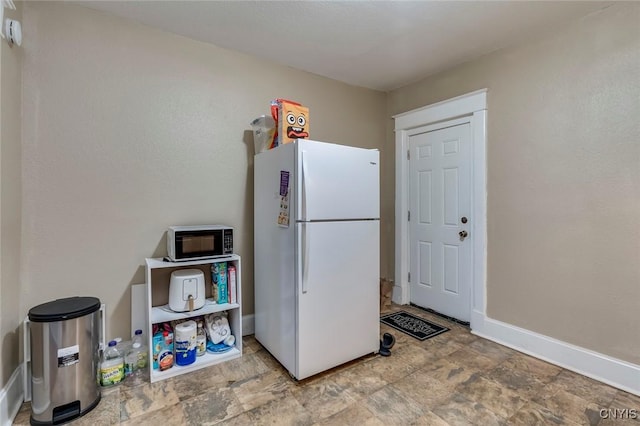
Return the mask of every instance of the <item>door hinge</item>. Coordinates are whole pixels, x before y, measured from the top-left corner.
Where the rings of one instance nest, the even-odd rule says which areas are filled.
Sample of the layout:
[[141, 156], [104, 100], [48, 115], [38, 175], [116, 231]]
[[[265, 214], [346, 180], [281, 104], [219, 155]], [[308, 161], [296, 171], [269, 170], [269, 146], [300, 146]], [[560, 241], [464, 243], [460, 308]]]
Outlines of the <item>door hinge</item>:
[[410, 221], [410, 211], [408, 211], [408, 219], [406, 220]]
[[410, 150], [407, 150], [407, 160], [410, 160]]
[[410, 272], [408, 272], [408, 282], [410, 282]]

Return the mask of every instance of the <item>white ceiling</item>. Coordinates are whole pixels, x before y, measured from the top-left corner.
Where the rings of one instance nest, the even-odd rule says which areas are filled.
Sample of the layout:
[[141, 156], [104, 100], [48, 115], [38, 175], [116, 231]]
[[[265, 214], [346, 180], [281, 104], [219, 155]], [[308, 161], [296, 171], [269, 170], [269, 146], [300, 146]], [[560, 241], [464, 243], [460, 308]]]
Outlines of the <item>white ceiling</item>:
[[571, 21], [608, 6], [612, 2], [576, 1], [520, 1], [500, 2], [476, 1], [187, 1], [80, 1], [84, 6], [104, 11], [191, 38], [252, 55], [354, 85], [385, 91], [392, 90], [453, 66], [560, 27]]

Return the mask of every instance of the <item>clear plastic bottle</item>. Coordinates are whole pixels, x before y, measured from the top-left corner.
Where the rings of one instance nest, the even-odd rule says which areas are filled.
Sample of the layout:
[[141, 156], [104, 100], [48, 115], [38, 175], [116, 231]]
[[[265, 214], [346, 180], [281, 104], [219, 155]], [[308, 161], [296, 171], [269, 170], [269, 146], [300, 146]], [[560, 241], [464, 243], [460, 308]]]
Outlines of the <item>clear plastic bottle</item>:
[[128, 377], [132, 376], [137, 369], [137, 360], [138, 354], [134, 344], [129, 350], [126, 354], [124, 359], [125, 363], [125, 376]]
[[142, 330], [136, 330], [132, 340], [132, 343], [125, 357], [125, 373], [127, 377], [134, 375], [139, 375], [147, 365], [148, 354], [147, 353], [147, 349], [142, 336]]
[[137, 331], [136, 329], [133, 337], [132, 335], [132, 342], [138, 341], [142, 343], [143, 343], [144, 339], [143, 331], [141, 329], [137, 329]]
[[123, 341], [122, 337], [117, 337], [112, 340], [116, 341], [116, 347], [123, 357], [125, 357], [128, 352], [131, 348], [132, 341], [131, 340]]
[[115, 340], [109, 341], [108, 348], [104, 351], [100, 369], [100, 382], [102, 386], [110, 386], [121, 382], [124, 378], [124, 358], [121, 353], [116, 347], [117, 343]]
[[198, 322], [197, 328], [196, 345], [196, 355], [201, 356], [205, 354], [206, 350], [207, 340], [205, 331], [201, 322]]
[[134, 334], [132, 346], [137, 349], [137, 366], [136, 371], [140, 372], [147, 368], [148, 364], [148, 348], [142, 330], [138, 329]]

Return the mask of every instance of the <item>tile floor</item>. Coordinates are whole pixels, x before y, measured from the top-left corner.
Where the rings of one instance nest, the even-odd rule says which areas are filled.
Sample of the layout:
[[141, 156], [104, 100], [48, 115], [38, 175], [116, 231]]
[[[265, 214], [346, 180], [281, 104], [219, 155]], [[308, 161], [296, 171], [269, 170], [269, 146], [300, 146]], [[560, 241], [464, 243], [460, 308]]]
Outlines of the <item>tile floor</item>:
[[[96, 409], [72, 423], [76, 425], [214, 425], [533, 425], [540, 424], [563, 425], [625, 425], [640, 426], [640, 419], [601, 419], [600, 410], [633, 409], [640, 415], [640, 398], [470, 334], [466, 328], [413, 307], [392, 305], [391, 310], [405, 310], [445, 326], [452, 330], [421, 342], [381, 323], [381, 332], [391, 332], [397, 340], [390, 357], [372, 355], [297, 383], [251, 335], [244, 338], [244, 354], [242, 358], [157, 383], [123, 383], [116, 387], [103, 390], [102, 400]], [[25, 403], [15, 419], [15, 425], [29, 425], [30, 405]]]

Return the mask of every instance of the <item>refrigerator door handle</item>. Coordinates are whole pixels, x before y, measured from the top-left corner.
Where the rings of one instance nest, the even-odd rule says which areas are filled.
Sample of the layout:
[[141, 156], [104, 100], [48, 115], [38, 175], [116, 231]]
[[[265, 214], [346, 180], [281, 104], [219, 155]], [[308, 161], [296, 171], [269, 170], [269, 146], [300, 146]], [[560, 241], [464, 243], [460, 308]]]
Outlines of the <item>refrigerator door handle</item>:
[[303, 223], [301, 225], [301, 244], [302, 248], [301, 259], [302, 263], [301, 274], [301, 290], [303, 294], [306, 294], [308, 290], [308, 270], [310, 250], [309, 239], [307, 233], [307, 224]]
[[302, 220], [307, 220], [307, 164], [305, 158], [305, 151], [301, 149], [301, 165], [302, 171], [301, 176], [302, 182], [301, 189], [302, 195], [301, 206]]

